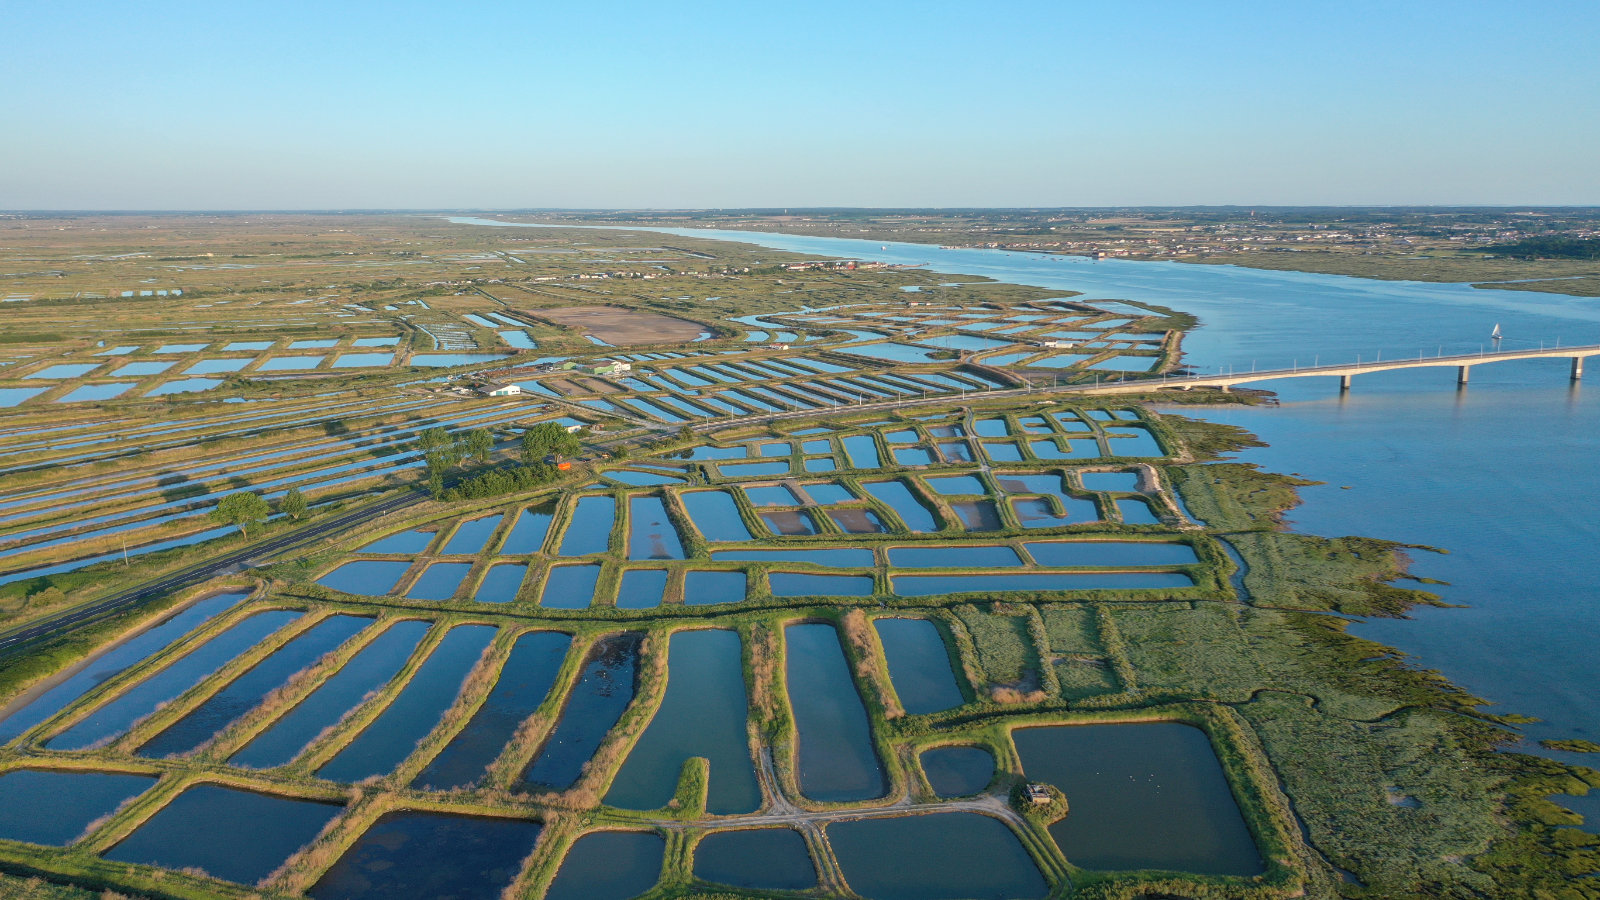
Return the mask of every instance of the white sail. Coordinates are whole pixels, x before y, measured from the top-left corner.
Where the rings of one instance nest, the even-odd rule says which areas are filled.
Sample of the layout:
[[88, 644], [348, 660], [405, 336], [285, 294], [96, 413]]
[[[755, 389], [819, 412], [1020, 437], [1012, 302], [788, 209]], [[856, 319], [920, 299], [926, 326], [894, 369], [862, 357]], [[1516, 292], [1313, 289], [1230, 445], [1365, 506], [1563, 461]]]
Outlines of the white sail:
[[1501, 329], [1499, 323], [1496, 323], [1491, 334], [1492, 339], [1499, 340], [1502, 338]]

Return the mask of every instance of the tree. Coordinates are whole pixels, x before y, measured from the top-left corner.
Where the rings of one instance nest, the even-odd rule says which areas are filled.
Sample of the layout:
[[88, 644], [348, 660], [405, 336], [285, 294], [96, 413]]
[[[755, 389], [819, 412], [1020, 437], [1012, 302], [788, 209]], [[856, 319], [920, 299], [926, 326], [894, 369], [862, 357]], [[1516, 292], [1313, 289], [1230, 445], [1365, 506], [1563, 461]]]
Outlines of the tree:
[[491, 433], [484, 429], [474, 429], [465, 433], [463, 440], [465, 455], [478, 458], [482, 462], [487, 462], [494, 449], [495, 443]]
[[249, 526], [266, 520], [270, 514], [270, 507], [264, 499], [255, 493], [242, 491], [227, 495], [221, 499], [210, 515], [214, 519], [238, 526], [247, 538]]
[[282, 513], [297, 521], [304, 516], [308, 508], [308, 503], [301, 491], [297, 488], [290, 488], [280, 501], [279, 508]]
[[542, 460], [546, 455], [565, 456], [576, 455], [581, 449], [581, 441], [559, 424], [554, 422], [545, 422], [534, 426], [525, 431], [522, 437], [522, 455], [526, 464], [531, 465]]
[[692, 427], [687, 423], [682, 425], [677, 434], [678, 440], [687, 442], [695, 440], [695, 433]]

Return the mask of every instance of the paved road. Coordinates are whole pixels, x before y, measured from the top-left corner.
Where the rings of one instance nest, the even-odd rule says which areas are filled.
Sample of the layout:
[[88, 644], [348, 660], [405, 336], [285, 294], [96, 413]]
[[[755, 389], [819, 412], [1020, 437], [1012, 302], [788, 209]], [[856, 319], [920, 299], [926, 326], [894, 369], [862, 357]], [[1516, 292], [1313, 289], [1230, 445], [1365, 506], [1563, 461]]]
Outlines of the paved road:
[[123, 591], [83, 607], [79, 607], [29, 624], [0, 636], [0, 658], [17, 655], [62, 633], [166, 595], [176, 590], [236, 570], [252, 559], [263, 559], [282, 551], [352, 527], [423, 500], [427, 496], [419, 491], [407, 490], [396, 496], [325, 520], [310, 523], [305, 527], [261, 543], [253, 544]]

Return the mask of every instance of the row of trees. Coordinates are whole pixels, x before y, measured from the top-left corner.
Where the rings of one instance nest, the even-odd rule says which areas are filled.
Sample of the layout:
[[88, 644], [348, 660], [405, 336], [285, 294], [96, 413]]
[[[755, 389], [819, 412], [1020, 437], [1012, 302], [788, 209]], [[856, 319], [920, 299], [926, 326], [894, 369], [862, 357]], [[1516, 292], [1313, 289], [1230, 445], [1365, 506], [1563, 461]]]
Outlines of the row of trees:
[[[238, 527], [247, 538], [249, 527], [264, 522], [270, 517], [272, 510], [267, 500], [253, 492], [241, 491], [224, 496], [210, 513], [211, 518]], [[278, 511], [298, 521], [305, 515], [308, 509], [308, 502], [299, 488], [292, 488], [279, 500]]]

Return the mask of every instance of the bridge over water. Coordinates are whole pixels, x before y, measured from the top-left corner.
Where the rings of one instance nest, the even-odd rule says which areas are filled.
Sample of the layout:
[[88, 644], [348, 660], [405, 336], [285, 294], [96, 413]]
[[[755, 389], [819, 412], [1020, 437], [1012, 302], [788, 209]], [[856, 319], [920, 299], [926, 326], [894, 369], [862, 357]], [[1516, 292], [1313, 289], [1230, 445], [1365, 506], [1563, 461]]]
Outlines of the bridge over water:
[[1516, 350], [1487, 350], [1472, 354], [1362, 361], [1350, 363], [1185, 376], [1107, 383], [1091, 386], [1073, 385], [1074, 393], [1122, 393], [1164, 388], [1170, 389], [1219, 388], [1225, 391], [1234, 385], [1279, 379], [1313, 377], [1339, 377], [1342, 390], [1348, 390], [1355, 375], [1367, 373], [1416, 368], [1456, 368], [1458, 384], [1468, 384], [1471, 367], [1513, 360], [1549, 358], [1569, 359], [1571, 363], [1570, 377], [1574, 380], [1582, 379], [1585, 358], [1600, 355], [1600, 345], [1581, 345], [1566, 347], [1546, 347]]

